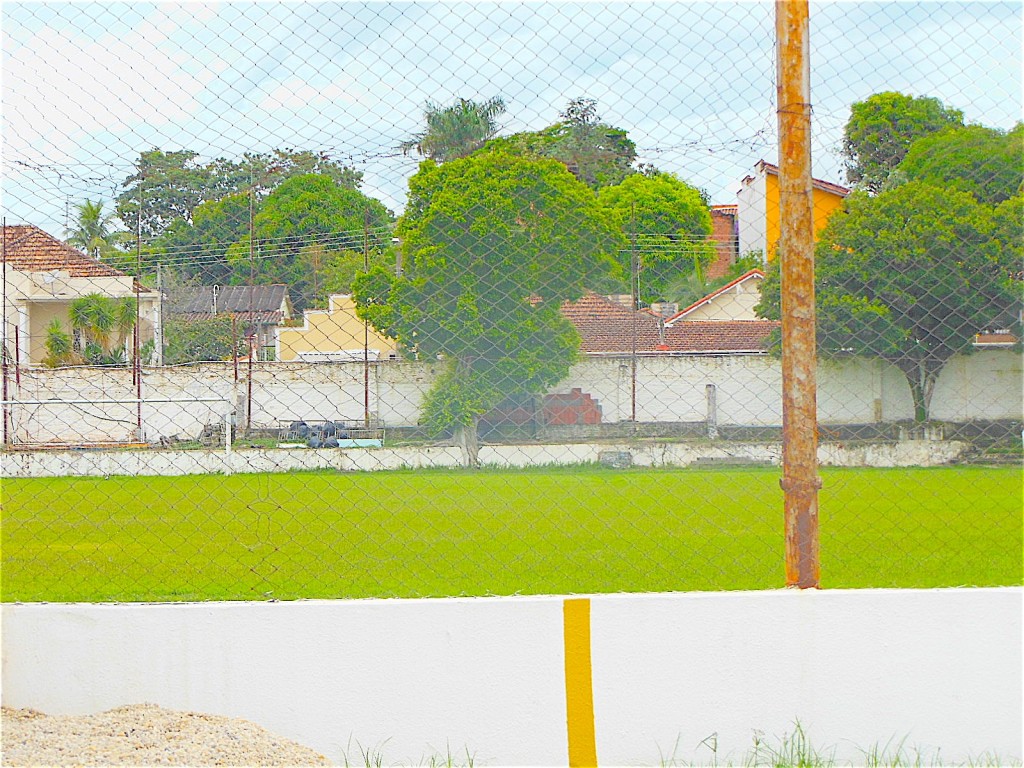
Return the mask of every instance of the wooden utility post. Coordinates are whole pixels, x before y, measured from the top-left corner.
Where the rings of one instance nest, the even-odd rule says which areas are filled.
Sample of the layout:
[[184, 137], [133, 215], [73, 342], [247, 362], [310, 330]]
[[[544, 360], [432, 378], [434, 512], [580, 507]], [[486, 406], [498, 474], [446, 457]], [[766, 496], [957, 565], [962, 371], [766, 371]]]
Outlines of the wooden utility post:
[[813, 239], [813, 194], [810, 153], [810, 86], [808, 0], [776, 0], [777, 72], [777, 99], [779, 135], [780, 247], [782, 297], [783, 461], [786, 584], [802, 588], [819, 587], [819, 548], [818, 491], [821, 485], [817, 466], [816, 353]]

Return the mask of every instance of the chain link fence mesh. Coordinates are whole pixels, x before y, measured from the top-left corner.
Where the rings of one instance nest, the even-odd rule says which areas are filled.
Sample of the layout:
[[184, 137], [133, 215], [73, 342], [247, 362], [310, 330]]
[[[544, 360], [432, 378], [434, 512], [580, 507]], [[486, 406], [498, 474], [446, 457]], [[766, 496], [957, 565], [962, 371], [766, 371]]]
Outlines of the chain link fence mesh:
[[[779, 355], [778, 188], [773, 5], [736, 3], [546, 4], [5, 4], [3, 10], [3, 600], [153, 600], [460, 595], [773, 588], [784, 585]], [[1021, 319], [1022, 247], [1021, 12], [1018, 4], [820, 3], [811, 10], [814, 191], [818, 304], [822, 586], [910, 587], [1021, 583]]]

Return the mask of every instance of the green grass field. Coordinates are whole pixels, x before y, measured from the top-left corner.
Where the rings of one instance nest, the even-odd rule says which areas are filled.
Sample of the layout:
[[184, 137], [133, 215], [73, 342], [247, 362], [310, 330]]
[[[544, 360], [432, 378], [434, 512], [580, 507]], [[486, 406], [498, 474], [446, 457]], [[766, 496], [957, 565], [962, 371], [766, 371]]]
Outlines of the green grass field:
[[[1, 597], [5, 601], [134, 601], [483, 595], [781, 588], [784, 584], [782, 502], [778, 469], [632, 470], [567, 468], [518, 471], [416, 471], [169, 477], [57, 478], [3, 481]], [[956, 468], [920, 469], [822, 469], [821, 506], [822, 587], [912, 587], [1016, 585], [1022, 582], [1022, 480], [1019, 468]]]

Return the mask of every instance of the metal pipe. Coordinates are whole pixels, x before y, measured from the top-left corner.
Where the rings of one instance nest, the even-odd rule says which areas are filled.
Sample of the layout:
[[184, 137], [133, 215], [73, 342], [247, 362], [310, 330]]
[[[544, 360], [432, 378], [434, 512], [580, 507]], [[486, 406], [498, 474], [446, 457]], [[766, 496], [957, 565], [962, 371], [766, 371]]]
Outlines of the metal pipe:
[[247, 369], [247, 392], [246, 415], [245, 425], [247, 434], [251, 427], [251, 417], [253, 384], [253, 359], [255, 347], [255, 340], [253, 335], [248, 335], [248, 343], [249, 351]]
[[139, 398], [129, 399], [93, 399], [89, 400], [83, 399], [72, 400], [58, 399], [32, 399], [6, 400], [2, 401], [4, 405], [111, 405], [117, 404], [130, 405], [143, 403], [150, 404], [189, 403], [230, 403], [232, 399], [225, 397], [201, 398], [149, 398], [143, 399]]
[[[364, 401], [364, 428], [368, 429], [370, 425], [370, 387], [368, 345], [369, 341], [368, 334], [368, 321], [364, 318], [363, 323], [364, 336], [363, 355]], [[369, 271], [369, 231], [370, 211], [367, 207], [364, 212], [363, 264], [364, 268], [364, 273]]]
[[631, 414], [630, 418], [635, 433], [637, 416], [637, 317], [639, 306], [639, 258], [637, 250], [635, 201], [631, 206], [631, 262], [630, 271], [632, 323], [632, 343], [630, 367], [631, 379]]
[[776, 0], [777, 74], [777, 109], [779, 133], [780, 233], [779, 253], [782, 282], [783, 474], [785, 522], [785, 566], [787, 586], [805, 588], [820, 586], [818, 495], [821, 482], [817, 472], [816, 356], [811, 159], [810, 154], [810, 82], [808, 0]]
[[0, 345], [2, 345], [2, 353], [0, 353], [0, 367], [2, 367], [2, 396], [4, 405], [2, 411], [2, 446], [6, 447], [9, 441], [8, 424], [8, 411], [7, 406], [8, 394], [7, 331], [7, 282], [6, 219], [5, 216], [2, 220], [2, 243], [1, 241], [3, 270], [2, 277], [2, 324], [0, 324]]

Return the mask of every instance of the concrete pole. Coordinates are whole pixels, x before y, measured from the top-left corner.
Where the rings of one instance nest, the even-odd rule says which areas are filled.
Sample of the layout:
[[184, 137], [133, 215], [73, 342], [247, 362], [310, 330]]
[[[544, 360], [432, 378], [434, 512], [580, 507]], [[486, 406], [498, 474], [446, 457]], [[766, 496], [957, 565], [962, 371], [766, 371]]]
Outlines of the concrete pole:
[[815, 304], [813, 245], [813, 195], [810, 152], [810, 85], [808, 0], [776, 0], [777, 84], [781, 237], [779, 251], [782, 285], [783, 464], [782, 487], [784, 491], [786, 585], [802, 588], [819, 587], [819, 548], [818, 491], [821, 485], [817, 462]]

